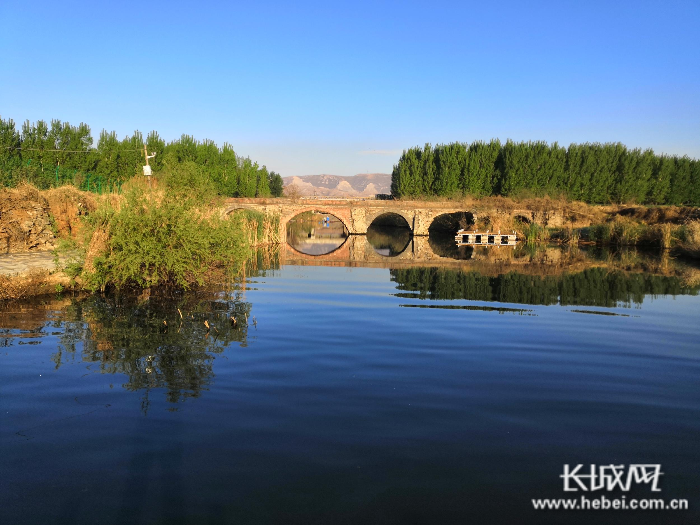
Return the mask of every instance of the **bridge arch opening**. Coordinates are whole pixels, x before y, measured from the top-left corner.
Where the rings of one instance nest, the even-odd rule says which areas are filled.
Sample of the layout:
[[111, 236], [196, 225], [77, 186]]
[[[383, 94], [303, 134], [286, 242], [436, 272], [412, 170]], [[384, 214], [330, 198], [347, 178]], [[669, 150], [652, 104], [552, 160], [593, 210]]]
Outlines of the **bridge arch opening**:
[[473, 248], [469, 246], [457, 246], [455, 239], [455, 235], [460, 228], [466, 230], [475, 228], [475, 219], [473, 213], [465, 211], [459, 212], [447, 213], [436, 216], [433, 220], [428, 230], [429, 235], [428, 242], [433, 252], [440, 257], [462, 260], [471, 259], [473, 252]]
[[442, 232], [454, 236], [459, 229], [467, 229], [474, 226], [475, 222], [474, 215], [470, 212], [461, 212], [447, 213], [436, 216], [433, 220], [429, 228], [429, 233], [438, 232]]
[[317, 256], [330, 254], [340, 248], [347, 240], [349, 232], [342, 220], [331, 214], [314, 210], [310, 210], [299, 213], [288, 220], [286, 224], [286, 241], [293, 249], [303, 254]]
[[242, 207], [238, 207], [238, 208], [229, 209], [225, 211], [225, 216], [226, 218], [231, 217], [235, 215], [244, 213], [252, 211], [250, 209]]
[[376, 217], [368, 227], [366, 236], [367, 240], [377, 254], [387, 257], [392, 257], [397, 256], [404, 252], [410, 243], [412, 235], [410, 225], [402, 215], [395, 213], [387, 212]]

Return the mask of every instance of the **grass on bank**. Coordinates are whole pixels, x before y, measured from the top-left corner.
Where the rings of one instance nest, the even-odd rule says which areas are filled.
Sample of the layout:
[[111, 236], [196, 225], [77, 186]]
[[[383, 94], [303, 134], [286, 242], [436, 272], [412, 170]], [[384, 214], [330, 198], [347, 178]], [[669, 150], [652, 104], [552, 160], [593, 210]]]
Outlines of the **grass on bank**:
[[543, 228], [536, 225], [529, 225], [522, 231], [528, 243], [547, 241], [563, 244], [574, 244], [583, 243], [607, 246], [650, 247], [676, 251], [685, 255], [696, 257], [700, 256], [700, 221], [692, 220], [682, 224], [663, 223], [659, 224], [648, 224], [625, 221], [614, 220], [604, 223], [593, 224], [588, 227], [578, 229], [556, 228], [549, 229], [546, 233], [542, 233]]

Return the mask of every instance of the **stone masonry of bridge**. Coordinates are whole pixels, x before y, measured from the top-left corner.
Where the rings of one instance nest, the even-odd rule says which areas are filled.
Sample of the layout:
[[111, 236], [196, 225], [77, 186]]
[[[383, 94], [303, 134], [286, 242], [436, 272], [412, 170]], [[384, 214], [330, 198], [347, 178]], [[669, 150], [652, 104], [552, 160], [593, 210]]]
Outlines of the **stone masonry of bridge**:
[[[465, 212], [471, 213], [477, 220], [477, 214], [486, 216], [501, 213], [503, 211], [486, 209], [466, 209], [460, 202], [442, 201], [417, 201], [317, 199], [238, 199], [232, 198], [226, 200], [222, 212], [226, 215], [240, 209], [247, 209], [280, 216], [280, 241], [285, 242], [287, 222], [298, 214], [309, 211], [330, 214], [341, 220], [351, 234], [366, 234], [369, 227], [379, 216], [390, 213], [399, 215], [405, 219], [414, 236], [427, 236], [433, 220], [440, 215]], [[507, 215], [522, 216], [529, 220], [537, 220], [531, 210], [510, 210]], [[558, 220], [552, 216], [549, 221], [553, 227]]]
[[248, 209], [280, 216], [280, 239], [284, 240], [286, 236], [286, 225], [289, 220], [299, 214], [310, 211], [333, 215], [344, 223], [350, 234], [366, 234], [369, 227], [376, 218], [387, 213], [391, 213], [399, 215], [405, 219], [413, 234], [417, 236], [427, 236], [429, 227], [436, 216], [446, 213], [466, 211], [455, 205], [449, 206], [429, 206], [424, 203], [420, 206], [398, 201], [364, 200], [348, 200], [304, 199], [289, 200], [285, 199], [227, 199], [224, 212], [226, 215], [238, 209]]

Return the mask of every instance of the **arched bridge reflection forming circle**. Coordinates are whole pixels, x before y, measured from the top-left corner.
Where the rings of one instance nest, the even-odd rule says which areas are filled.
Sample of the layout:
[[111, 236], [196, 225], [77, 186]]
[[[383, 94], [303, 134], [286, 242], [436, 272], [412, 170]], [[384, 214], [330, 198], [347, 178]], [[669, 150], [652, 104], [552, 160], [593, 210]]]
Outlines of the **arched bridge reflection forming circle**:
[[347, 225], [334, 214], [321, 212], [315, 209], [309, 209], [298, 213], [286, 220], [285, 226], [287, 243], [293, 250], [305, 255], [318, 256], [327, 255], [341, 249], [346, 242], [350, 234]]
[[387, 212], [379, 215], [373, 220], [367, 229], [366, 238], [369, 243], [377, 254], [386, 257], [395, 257], [404, 252], [411, 242], [412, 236], [412, 229], [405, 217], [399, 214], [391, 212]]

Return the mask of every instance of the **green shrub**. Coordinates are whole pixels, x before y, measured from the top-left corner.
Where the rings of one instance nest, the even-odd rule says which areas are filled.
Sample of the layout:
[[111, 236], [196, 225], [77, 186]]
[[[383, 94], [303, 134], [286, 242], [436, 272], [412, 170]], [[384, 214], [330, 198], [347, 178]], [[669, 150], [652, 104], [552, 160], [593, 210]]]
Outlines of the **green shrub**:
[[87, 285], [92, 288], [136, 286], [145, 288], [153, 286], [169, 286], [186, 289], [196, 284], [202, 284], [206, 273], [216, 267], [234, 268], [248, 256], [250, 245], [241, 220], [237, 217], [223, 218], [211, 210], [211, 202], [206, 202], [211, 195], [210, 188], [199, 186], [201, 172], [197, 169], [174, 173], [164, 181], [166, 191], [151, 191], [136, 185], [125, 193], [125, 198], [118, 210], [106, 205], [90, 216], [94, 230], [104, 232], [103, 249], [91, 247], [89, 251], [97, 251], [85, 276]]

